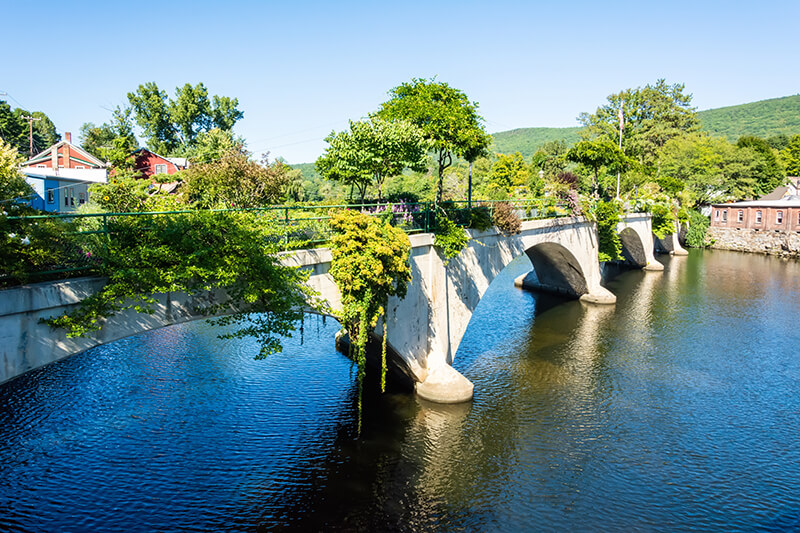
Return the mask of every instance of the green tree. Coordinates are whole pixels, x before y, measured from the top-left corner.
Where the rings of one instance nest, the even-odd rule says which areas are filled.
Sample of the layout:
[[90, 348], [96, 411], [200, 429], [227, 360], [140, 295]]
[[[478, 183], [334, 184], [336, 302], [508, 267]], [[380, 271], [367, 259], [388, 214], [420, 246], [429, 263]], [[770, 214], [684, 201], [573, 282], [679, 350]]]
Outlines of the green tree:
[[653, 85], [647, 85], [643, 88], [629, 89], [608, 96], [606, 104], [599, 108], [594, 114], [582, 113], [579, 118], [586, 128], [581, 133], [585, 139], [601, 139], [614, 144], [619, 144], [619, 109], [623, 107], [624, 121], [622, 147], [625, 155], [637, 161], [646, 172], [654, 174], [659, 152], [670, 139], [699, 130], [700, 126], [695, 109], [691, 105], [692, 95], [684, 93], [685, 86], [681, 84], [668, 85], [664, 79], [660, 79]]
[[[54, 124], [44, 113], [37, 111], [31, 112], [19, 108], [11, 109], [7, 102], [0, 100], [0, 137], [16, 149], [23, 157], [30, 158], [56, 143], [60, 140]], [[30, 153], [30, 127], [28, 122], [24, 117], [31, 116], [35, 119], [32, 123], [33, 145], [33, 153]]]
[[291, 178], [290, 167], [279, 161], [270, 163], [265, 156], [260, 163], [251, 160], [246, 152], [240, 150], [228, 153], [219, 160], [192, 166], [180, 173], [185, 185], [184, 194], [191, 203], [200, 208], [248, 208], [259, 207], [280, 202], [284, 196], [284, 191]]
[[208, 91], [202, 82], [194, 86], [188, 83], [176, 89], [176, 99], [169, 99], [166, 92], [162, 90], [152, 81], [139, 86], [137, 90], [127, 94], [137, 124], [142, 128], [147, 142], [148, 148], [163, 155], [180, 154], [193, 147], [199, 134], [217, 128], [223, 131], [231, 131], [236, 122], [244, 116], [238, 109], [238, 99], [234, 98], [214, 96], [209, 100]]
[[517, 189], [524, 186], [528, 186], [531, 180], [531, 172], [529, 167], [525, 163], [519, 151], [512, 155], [498, 154], [496, 160], [492, 166], [485, 192], [490, 198], [505, 199]]
[[568, 151], [566, 158], [569, 160], [584, 165], [592, 170], [594, 175], [593, 187], [593, 191], [596, 197], [599, 192], [599, 187], [600, 181], [599, 177], [600, 169], [604, 167], [612, 171], [621, 171], [624, 167], [627, 161], [625, 156], [616, 144], [604, 138], [599, 138], [595, 140], [584, 140], [580, 141]]
[[755, 164], [756, 173], [753, 175], [756, 181], [754, 193], [758, 196], [766, 195], [771, 192], [777, 187], [783, 184], [785, 180], [785, 175], [777, 156], [776, 151], [771, 147], [767, 141], [761, 138], [753, 136], [743, 136], [737, 142], [737, 147], [742, 148], [750, 148], [756, 153]]
[[379, 200], [382, 196], [383, 181], [388, 177], [398, 175], [407, 167], [415, 171], [424, 171], [427, 163], [426, 153], [429, 145], [418, 128], [406, 121], [400, 120], [391, 122], [374, 117], [367, 121], [350, 122], [350, 130], [338, 133], [333, 132], [325, 139], [330, 145], [316, 163], [316, 168], [323, 177], [357, 188], [363, 202], [368, 186], [374, 182], [377, 187]]
[[[330, 226], [334, 231], [331, 241], [332, 258], [330, 272], [340, 291], [342, 308], [335, 311], [339, 320], [347, 332], [355, 349], [355, 358], [358, 364], [359, 406], [361, 402], [363, 379], [366, 369], [366, 345], [370, 334], [376, 326], [379, 318], [386, 315], [389, 296], [405, 297], [408, 284], [411, 280], [411, 269], [409, 263], [411, 247], [408, 236], [400, 229], [392, 226], [388, 223], [354, 210], [341, 210], [334, 213], [330, 220]], [[383, 321], [382, 390], [385, 389], [387, 323]]]
[[766, 167], [763, 156], [754, 148], [743, 143], [743, 146], [734, 145], [723, 138], [709, 136], [703, 133], [694, 133], [683, 137], [677, 137], [667, 142], [660, 155], [661, 177], [682, 183], [692, 195], [697, 203], [702, 205], [736, 199], [748, 199], [762, 194], [763, 183], [759, 183], [760, 176], [764, 175]]
[[567, 144], [564, 140], [558, 140], [554, 141], [548, 141], [535, 152], [532, 159], [532, 168], [543, 171], [545, 180], [553, 180], [557, 175], [565, 170], [567, 162], [566, 156], [569, 150]]
[[189, 158], [194, 163], [202, 163], [214, 161], [219, 159], [228, 153], [244, 150], [244, 139], [239, 137], [235, 137], [232, 131], [216, 128], [212, 128], [211, 130], [197, 134], [193, 146], [184, 152], [185, 157]]
[[113, 111], [111, 121], [98, 127], [91, 123], [83, 124], [80, 131], [81, 146], [90, 153], [102, 160], [110, 162], [116, 168], [124, 166], [128, 167], [131, 165], [130, 156], [139, 146], [133, 131], [133, 125], [130, 117], [131, 109], [118, 107]]
[[800, 176], [800, 135], [793, 136], [785, 148], [781, 152], [781, 158], [785, 166], [787, 175], [790, 176]]
[[0, 138], [0, 207], [3, 211], [7, 211], [9, 204], [19, 198], [26, 198], [34, 192], [19, 172], [19, 165], [22, 161], [17, 149]]
[[446, 169], [452, 165], [454, 157], [471, 157], [490, 145], [492, 137], [485, 132], [482, 118], [477, 112], [478, 104], [469, 101], [466, 95], [460, 90], [451, 87], [446, 83], [414, 78], [411, 82], [404, 83], [390, 91], [391, 99], [382, 104], [377, 116], [387, 120], [407, 120], [422, 130], [424, 135], [431, 143], [434, 152], [438, 170], [437, 191], [437, 201], [442, 201], [444, 174]]

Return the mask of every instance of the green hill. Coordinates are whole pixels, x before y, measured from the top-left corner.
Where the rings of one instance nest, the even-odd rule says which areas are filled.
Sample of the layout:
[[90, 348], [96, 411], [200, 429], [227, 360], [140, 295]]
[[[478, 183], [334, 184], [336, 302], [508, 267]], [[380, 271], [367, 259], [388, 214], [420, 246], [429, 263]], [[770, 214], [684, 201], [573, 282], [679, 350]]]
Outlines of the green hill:
[[800, 94], [785, 97], [766, 100], [745, 104], [702, 111], [698, 113], [703, 129], [716, 136], [723, 136], [733, 143], [743, 135], [752, 135], [767, 138], [782, 134], [790, 136], [800, 133]]
[[529, 159], [542, 145], [550, 141], [565, 140], [569, 146], [579, 140], [578, 131], [582, 128], [578, 127], [556, 128], [537, 127], [539, 128], [523, 128], [500, 132], [492, 134], [494, 141], [491, 151], [499, 153], [513, 153], [519, 151], [525, 159]]
[[[782, 134], [792, 136], [800, 133], [800, 94], [784, 97], [744, 104], [701, 111], [697, 113], [703, 129], [716, 136], [723, 136], [733, 143], [742, 135], [752, 135], [767, 138]], [[500, 153], [513, 153], [518, 151], [528, 160], [540, 146], [549, 141], [563, 139], [570, 145], [577, 142], [579, 127], [567, 128], [523, 128], [495, 133], [493, 151]]]

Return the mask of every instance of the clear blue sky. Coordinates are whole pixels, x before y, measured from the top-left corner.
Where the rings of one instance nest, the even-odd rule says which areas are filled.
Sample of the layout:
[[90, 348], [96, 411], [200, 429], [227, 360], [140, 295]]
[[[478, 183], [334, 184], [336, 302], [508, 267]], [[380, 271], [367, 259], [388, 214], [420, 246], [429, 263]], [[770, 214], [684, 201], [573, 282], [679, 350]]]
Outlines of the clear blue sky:
[[477, 101], [489, 132], [536, 126], [575, 126], [579, 112], [595, 110], [613, 92], [654, 82], [659, 78], [684, 83], [698, 109], [708, 109], [800, 93], [798, 24], [800, 4], [797, 0], [749, 2], [724, 1], [616, 2], [476, 2], [218, 1], [168, 2], [25, 2], [8, 0], [0, 4], [3, 32], [3, 55], [0, 61], [0, 89], [12, 105], [45, 112], [61, 131], [77, 133], [83, 122], [105, 123], [112, 108], [126, 103], [126, 93], [151, 80], [172, 95], [178, 84], [204, 82], [210, 93], [237, 97], [245, 117], [235, 128], [256, 154], [266, 151], [294, 163], [314, 161], [326, 146], [322, 139], [333, 129], [346, 129], [348, 119], [357, 119], [375, 110], [393, 87], [414, 77], [439, 77]]

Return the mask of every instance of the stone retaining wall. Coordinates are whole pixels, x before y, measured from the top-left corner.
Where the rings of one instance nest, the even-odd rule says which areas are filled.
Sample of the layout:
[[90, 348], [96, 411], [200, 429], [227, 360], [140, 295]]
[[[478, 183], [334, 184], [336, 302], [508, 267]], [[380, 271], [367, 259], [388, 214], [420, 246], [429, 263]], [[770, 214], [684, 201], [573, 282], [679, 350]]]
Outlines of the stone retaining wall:
[[765, 230], [738, 228], [709, 227], [707, 236], [713, 243], [710, 248], [760, 253], [785, 256], [800, 256], [800, 232], [776, 230]]

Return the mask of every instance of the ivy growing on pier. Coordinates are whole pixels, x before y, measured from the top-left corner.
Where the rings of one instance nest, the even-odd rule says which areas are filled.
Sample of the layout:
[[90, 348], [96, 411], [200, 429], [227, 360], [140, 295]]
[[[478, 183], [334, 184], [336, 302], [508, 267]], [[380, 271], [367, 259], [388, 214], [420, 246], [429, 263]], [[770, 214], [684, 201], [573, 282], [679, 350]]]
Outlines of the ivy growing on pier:
[[335, 232], [331, 240], [332, 261], [330, 271], [341, 293], [342, 309], [334, 311], [350, 338], [351, 352], [358, 365], [359, 411], [363, 389], [363, 380], [366, 370], [366, 347], [370, 334], [377, 325], [379, 318], [384, 317], [383, 326], [381, 390], [385, 390], [387, 328], [385, 318], [389, 296], [404, 297], [411, 278], [409, 259], [411, 247], [409, 238], [401, 229], [391, 226], [389, 222], [352, 210], [341, 210], [331, 213], [330, 226]]

